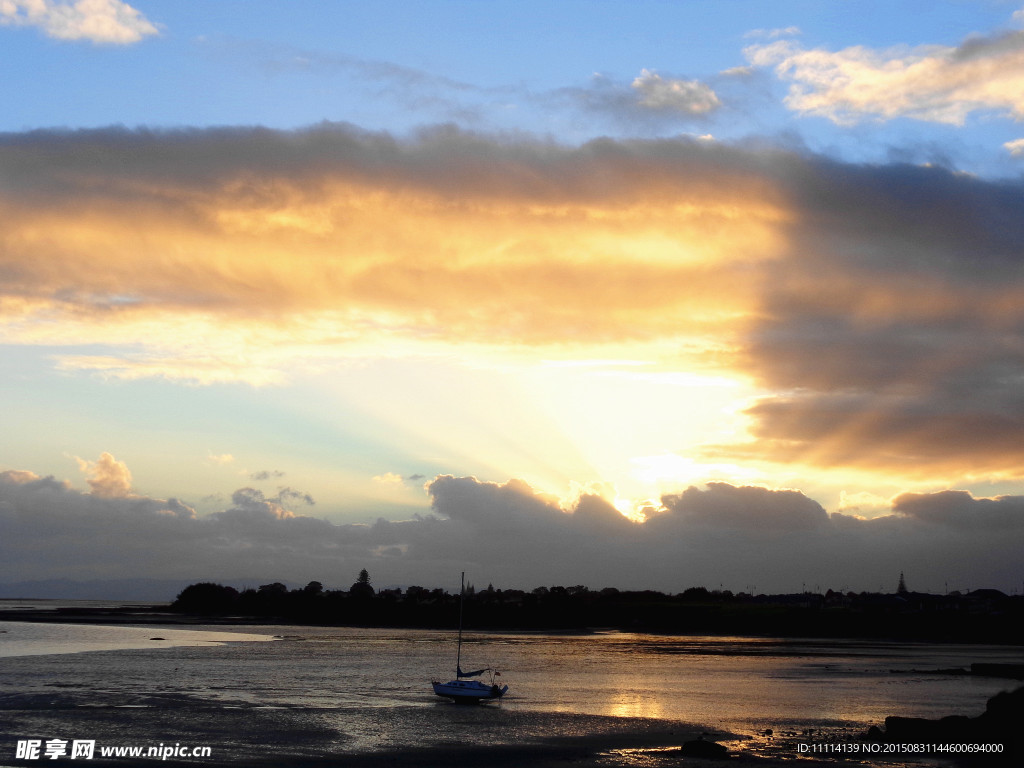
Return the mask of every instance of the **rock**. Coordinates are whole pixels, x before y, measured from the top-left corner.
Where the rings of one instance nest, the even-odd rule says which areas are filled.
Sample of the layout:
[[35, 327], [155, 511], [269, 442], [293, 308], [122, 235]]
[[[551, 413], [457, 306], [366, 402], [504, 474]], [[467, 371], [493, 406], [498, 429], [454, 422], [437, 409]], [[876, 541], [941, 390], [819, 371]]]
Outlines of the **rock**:
[[864, 740], [874, 742], [882, 742], [885, 738], [884, 732], [877, 726], [871, 725], [866, 734], [863, 738]]
[[949, 716], [936, 720], [890, 716], [885, 719], [885, 733], [873, 726], [864, 737], [868, 740], [902, 743], [963, 744], [1001, 744], [1003, 751], [998, 754], [1005, 757], [1019, 756], [1024, 749], [1021, 726], [1024, 721], [1024, 687], [1011, 692], [1001, 692], [988, 700], [985, 712], [974, 718], [959, 715]]
[[680, 749], [680, 754], [693, 757], [714, 758], [725, 758], [729, 756], [728, 749], [720, 744], [698, 738], [698, 739], [685, 742]]
[[890, 716], [885, 718], [885, 730], [886, 740], [890, 742], [931, 742], [940, 731], [938, 721], [921, 718]]
[[985, 713], [981, 715], [979, 719], [996, 726], [1007, 726], [1012, 727], [1016, 730], [1024, 719], [1024, 686], [1011, 692], [1000, 692], [988, 700]]

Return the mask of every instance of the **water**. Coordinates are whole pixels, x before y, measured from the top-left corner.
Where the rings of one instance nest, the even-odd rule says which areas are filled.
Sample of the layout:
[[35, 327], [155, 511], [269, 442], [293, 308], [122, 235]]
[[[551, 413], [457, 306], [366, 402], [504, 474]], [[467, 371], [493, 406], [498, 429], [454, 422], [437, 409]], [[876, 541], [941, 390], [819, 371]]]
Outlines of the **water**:
[[[1003, 646], [959, 646], [863, 641], [782, 640], [738, 637], [669, 637], [623, 633], [587, 635], [473, 634], [463, 644], [463, 668], [496, 665], [511, 690], [500, 703], [468, 708], [449, 705], [432, 694], [429, 680], [453, 677], [455, 648], [452, 633], [415, 630], [284, 627], [106, 627], [0, 622], [0, 644], [26, 648], [26, 655], [8, 654], [0, 663], [0, 729], [0, 749], [17, 739], [67, 737], [73, 732], [89, 738], [210, 744], [227, 759], [242, 761], [275, 748], [294, 755], [320, 756], [459, 743], [526, 743], [550, 737], [675, 728], [753, 736], [766, 728], [800, 735], [810, 730], [853, 736], [893, 715], [928, 717], [980, 714], [992, 694], [1017, 687], [1015, 681], [914, 671], [969, 667], [972, 662], [1024, 662], [1023, 649]], [[51, 653], [30, 655], [32, 642]], [[768, 748], [755, 738], [747, 747]]]
[[0, 598], [0, 620], [4, 612], [28, 610], [34, 610], [57, 611], [63, 609], [114, 609], [137, 608], [141, 611], [151, 611], [155, 608], [170, 606], [170, 602], [140, 601], [120, 601], [75, 599], [35, 598]]
[[162, 628], [151, 627], [15, 622], [0, 622], [0, 658], [100, 651], [166, 648], [181, 646], [214, 646], [229, 642], [257, 642], [275, 639], [271, 635], [204, 630], [166, 630]]

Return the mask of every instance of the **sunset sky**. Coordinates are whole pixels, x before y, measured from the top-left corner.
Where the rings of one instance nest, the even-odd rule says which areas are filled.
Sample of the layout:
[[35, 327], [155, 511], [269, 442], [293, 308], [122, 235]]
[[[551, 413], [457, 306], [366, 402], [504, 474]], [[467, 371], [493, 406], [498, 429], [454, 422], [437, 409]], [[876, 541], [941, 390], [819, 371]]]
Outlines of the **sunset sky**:
[[450, 585], [464, 569], [479, 583], [528, 588], [556, 583], [679, 591], [691, 586], [766, 591], [893, 589], [900, 572], [920, 591], [1024, 588], [1024, 6], [1003, 2], [644, 2], [194, 2], [190, 0], [0, 0], [0, 404], [0, 583], [56, 578], [261, 580], [346, 586], [366, 567], [377, 584]]

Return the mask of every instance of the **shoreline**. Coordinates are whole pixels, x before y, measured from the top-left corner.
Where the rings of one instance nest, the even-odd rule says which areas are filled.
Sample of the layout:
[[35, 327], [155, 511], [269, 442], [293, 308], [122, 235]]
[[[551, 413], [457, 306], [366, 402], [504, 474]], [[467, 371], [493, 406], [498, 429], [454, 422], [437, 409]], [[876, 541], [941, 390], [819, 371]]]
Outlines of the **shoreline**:
[[176, 613], [168, 610], [166, 606], [145, 606], [137, 605], [117, 607], [84, 607], [28, 608], [0, 609], [0, 621], [76, 624], [119, 625], [179, 625], [183, 626], [200, 625], [297, 625], [281, 620], [247, 617], [202, 616]]
[[[281, 616], [205, 615], [175, 612], [169, 609], [169, 604], [142, 604], [100, 607], [84, 606], [66, 606], [51, 608], [36, 607], [4, 609], [0, 600], [0, 621], [70, 624], [121, 625], [158, 625], [187, 627], [200, 626], [288, 626], [308, 628], [339, 628], [444, 631], [435, 625], [402, 625], [374, 623], [332, 623], [303, 621]], [[549, 635], [584, 636], [611, 632], [638, 633], [658, 636], [685, 637], [733, 637], [737, 634], [710, 631], [692, 632], [667, 632], [646, 628], [627, 629], [605, 626], [563, 628], [538, 626], [531, 628], [473, 628], [475, 634]], [[813, 640], [871, 642], [924, 643], [938, 645], [1016, 645], [1024, 643], [1007, 643], [1001, 640], [955, 640], [890, 637], [841, 636], [806, 634], [782, 634], [746, 632], [742, 636], [786, 641]]]

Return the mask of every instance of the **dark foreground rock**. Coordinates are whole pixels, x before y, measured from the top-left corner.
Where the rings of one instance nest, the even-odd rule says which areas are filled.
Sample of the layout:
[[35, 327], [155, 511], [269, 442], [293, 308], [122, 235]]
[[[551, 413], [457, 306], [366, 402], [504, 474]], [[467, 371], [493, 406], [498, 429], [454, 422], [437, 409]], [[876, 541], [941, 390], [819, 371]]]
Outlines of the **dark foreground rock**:
[[679, 750], [680, 754], [685, 756], [716, 759], [724, 759], [729, 757], [728, 749], [724, 746], [711, 741], [706, 741], [702, 738], [697, 739], [684, 742]]
[[[866, 739], [898, 744], [942, 745], [945, 754], [967, 757], [991, 755], [1005, 759], [1024, 760], [1024, 687], [1011, 692], [1002, 692], [988, 700], [985, 712], [976, 717], [950, 716], [938, 719], [886, 717], [884, 731], [872, 727]], [[987, 748], [988, 745], [1001, 745], [998, 750]]]

